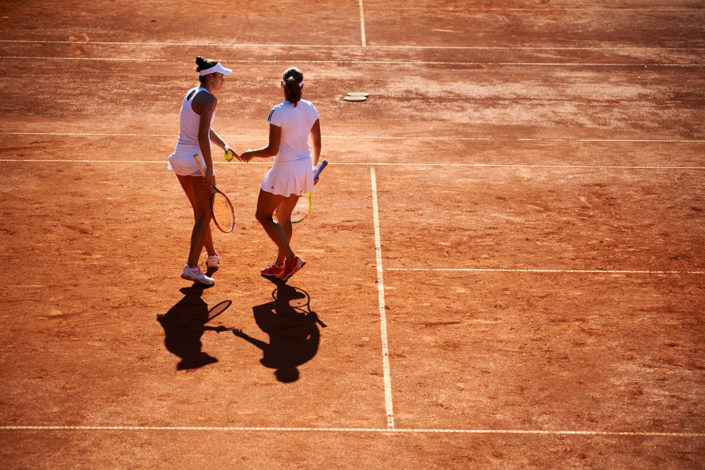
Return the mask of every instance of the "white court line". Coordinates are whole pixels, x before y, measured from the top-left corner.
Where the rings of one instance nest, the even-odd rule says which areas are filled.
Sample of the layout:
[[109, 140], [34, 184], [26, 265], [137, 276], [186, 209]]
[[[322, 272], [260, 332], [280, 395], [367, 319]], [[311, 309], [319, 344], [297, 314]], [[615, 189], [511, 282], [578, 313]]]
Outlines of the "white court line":
[[649, 437], [682, 437], [705, 438], [705, 432], [661, 432], [639, 431], [604, 431], [582, 430], [532, 430], [510, 429], [475, 429], [411, 428], [365, 428], [357, 427], [353, 428], [339, 427], [257, 427], [235, 426], [108, 426], [52, 425], [37, 426], [31, 425], [6, 425], [0, 427], [0, 431], [145, 431], [206, 431], [229, 432], [303, 432], [356, 433], [439, 434], [475, 434], [512, 435], [554, 435], [603, 436]]
[[[414, 141], [459, 141], [492, 142], [502, 141], [517, 142], [556, 142], [579, 143], [680, 143], [686, 144], [699, 143], [705, 143], [705, 139], [610, 139], [588, 138], [502, 138], [476, 137], [450, 136], [382, 136], [360, 135], [325, 135], [323, 139], [360, 140], [391, 140]], [[0, 132], [0, 135], [39, 136], [109, 137], [174, 137], [176, 134], [122, 133], [55, 132]], [[230, 138], [241, 138], [246, 139], [261, 138], [261, 135], [226, 135]]]
[[410, 271], [433, 272], [460, 272], [483, 273], [567, 273], [590, 274], [675, 274], [679, 275], [688, 274], [700, 275], [705, 274], [705, 270], [686, 271], [664, 270], [617, 270], [599, 269], [587, 270], [565, 269], [526, 269], [480, 268], [387, 268], [387, 271]]
[[387, 330], [386, 313], [386, 307], [384, 293], [383, 271], [381, 245], [380, 229], [376, 177], [374, 168], [370, 168], [373, 211], [374, 231], [376, 258], [378, 291], [382, 348], [384, 377], [385, 398], [387, 425], [389, 429], [394, 429], [394, 421], [390, 373]]
[[364, 15], [363, 0], [359, 0], [360, 21], [361, 35], [361, 43], [362, 47], [366, 47], [366, 43], [365, 22]]
[[[440, 163], [386, 162], [336, 162], [336, 166], [391, 167], [445, 167], [468, 168], [508, 168], [531, 169], [563, 169], [567, 170], [584, 169], [590, 169], [609, 170], [613, 169], [628, 170], [692, 170], [703, 171], [705, 167], [695, 166], [644, 166], [594, 165], [551, 165], [529, 164], [495, 164], [473, 163]], [[0, 158], [0, 162], [15, 163], [64, 163], [83, 164], [87, 163], [94, 164], [164, 164], [166, 160], [99, 160], [77, 159], [22, 159]], [[271, 162], [251, 162], [247, 165], [271, 165]], [[233, 165], [229, 162], [214, 161], [215, 165]]]
[[[372, 59], [364, 60], [335, 59], [325, 60], [318, 60], [298, 59], [297, 63], [315, 64], [398, 65], [438, 65], [516, 67], [632, 67], [647, 68], [651, 67], [658, 68], [703, 68], [705, 64], [695, 63], [592, 63], [570, 62], [488, 62], [466, 61], [430, 61], [408, 60], [376, 60]], [[46, 56], [41, 57], [35, 56], [0, 56], [0, 59], [29, 60], [64, 60], [87, 61], [151, 61], [177, 63], [181, 64], [183, 62], [164, 59], [118, 58], [96, 57]], [[226, 63], [249, 64], [285, 64], [290, 63], [292, 59], [260, 60], [251, 59], [247, 60], [226, 58], [222, 61]]]
[[[192, 47], [245, 48], [301, 48], [330, 49], [353, 49], [362, 47], [358, 45], [312, 44], [291, 44], [239, 43], [235, 44], [219, 43], [171, 42], [90, 41], [84, 42], [66, 40], [2, 39], [0, 43], [11, 44], [68, 44], [122, 46]], [[691, 51], [696, 52], [705, 51], [703, 47], [668, 47], [619, 45], [613, 46], [484, 46], [415, 45], [365, 45], [370, 49], [408, 49], [431, 50], [435, 49], [442, 50], [491, 50], [530, 51], [534, 50], [541, 51], [551, 50], [566, 51], [637, 51], [641, 50], [652, 51], [656, 50], [669, 51]]]
[[[492, 62], [470, 61], [433, 61], [411, 60], [383, 60], [367, 59], [363, 60], [347, 59], [313, 60], [301, 59], [296, 62], [310, 64], [327, 64], [384, 65], [433, 65], [511, 67], [627, 67], [650, 68], [698, 68], [705, 67], [704, 63], [608, 63], [554, 62]], [[227, 63], [252, 64], [275, 64], [290, 63], [291, 59], [260, 60], [222, 59]], [[32, 56], [25, 59], [33, 59]]]
[[112, 61], [155, 62], [168, 62], [168, 59], [152, 58], [117, 58], [95, 57], [74, 57], [40, 56], [0, 56], [0, 58], [5, 59], [30, 60], [35, 60], [39, 59], [44, 60], [64, 60], [87, 61]]

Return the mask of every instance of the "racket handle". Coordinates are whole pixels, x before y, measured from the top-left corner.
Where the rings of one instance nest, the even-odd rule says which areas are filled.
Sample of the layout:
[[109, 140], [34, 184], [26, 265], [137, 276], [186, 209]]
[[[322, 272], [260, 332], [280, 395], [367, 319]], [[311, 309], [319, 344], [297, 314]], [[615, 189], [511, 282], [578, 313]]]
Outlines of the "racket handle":
[[200, 172], [203, 178], [204, 177], [205, 179], [206, 175], [202, 165], [198, 154], [194, 154], [193, 157], [198, 166]]
[[328, 163], [327, 160], [323, 160], [319, 165], [314, 174], [314, 179], [318, 178], [323, 169], [327, 166]]

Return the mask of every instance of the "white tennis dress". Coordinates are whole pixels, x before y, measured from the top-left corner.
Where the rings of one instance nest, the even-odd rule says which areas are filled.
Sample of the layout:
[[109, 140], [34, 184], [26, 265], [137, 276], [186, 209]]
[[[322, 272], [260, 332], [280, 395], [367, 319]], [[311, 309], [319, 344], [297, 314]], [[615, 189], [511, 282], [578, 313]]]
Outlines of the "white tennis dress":
[[290, 101], [285, 101], [271, 109], [267, 122], [281, 128], [281, 138], [278, 152], [274, 159], [273, 166], [265, 176], [261, 185], [261, 189], [267, 192], [288, 197], [293, 194], [300, 195], [304, 192], [311, 192], [314, 186], [313, 179], [313, 170], [308, 139], [312, 126], [319, 118], [318, 112], [311, 102], [304, 100], [300, 100], [295, 107]]
[[[200, 147], [198, 139], [199, 126], [201, 116], [196, 113], [192, 108], [192, 101], [199, 92], [204, 91], [208, 93], [208, 89], [201, 87], [189, 89], [182, 103], [180, 114], [180, 129], [175, 150], [169, 157], [168, 169], [175, 171], [177, 175], [190, 176], [201, 176], [199, 169], [193, 157], [194, 153], [198, 155], [205, 171], [206, 165]], [[215, 117], [215, 111], [211, 118], [211, 126]]]

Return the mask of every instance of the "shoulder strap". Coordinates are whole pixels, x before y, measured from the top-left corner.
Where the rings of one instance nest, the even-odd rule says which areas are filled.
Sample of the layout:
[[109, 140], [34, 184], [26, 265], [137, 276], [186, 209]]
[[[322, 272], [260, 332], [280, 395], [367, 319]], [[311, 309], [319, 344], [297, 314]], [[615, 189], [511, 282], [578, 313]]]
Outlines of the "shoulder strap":
[[207, 88], [201, 87], [197, 87], [192, 89], [187, 93], [186, 99], [187, 101], [191, 101], [199, 91], [203, 91], [208, 92]]

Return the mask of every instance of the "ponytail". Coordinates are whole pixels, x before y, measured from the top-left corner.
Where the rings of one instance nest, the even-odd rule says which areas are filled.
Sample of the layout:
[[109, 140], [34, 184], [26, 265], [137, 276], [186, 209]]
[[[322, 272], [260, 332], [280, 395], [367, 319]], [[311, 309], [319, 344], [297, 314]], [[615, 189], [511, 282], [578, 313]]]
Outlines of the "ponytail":
[[286, 100], [292, 103], [296, 107], [301, 98], [302, 93], [301, 88], [303, 85], [303, 73], [295, 68], [290, 68], [283, 74], [282, 83], [284, 86], [284, 92]]

